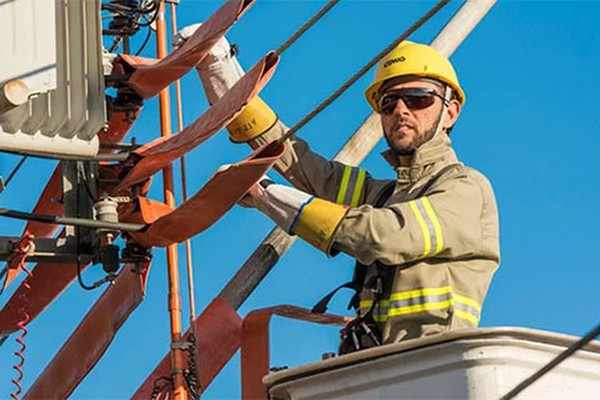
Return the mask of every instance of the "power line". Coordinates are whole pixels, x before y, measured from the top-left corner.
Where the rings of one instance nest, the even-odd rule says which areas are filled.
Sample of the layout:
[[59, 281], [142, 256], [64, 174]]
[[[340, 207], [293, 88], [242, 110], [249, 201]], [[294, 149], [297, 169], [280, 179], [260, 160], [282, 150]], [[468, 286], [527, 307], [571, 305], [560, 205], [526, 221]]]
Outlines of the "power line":
[[582, 338], [570, 346], [556, 357], [528, 378], [523, 381], [514, 388], [507, 394], [500, 398], [500, 400], [509, 400], [513, 398], [524, 390], [536, 381], [555, 367], [574, 354], [578, 350], [582, 348], [600, 334], [600, 323], [595, 328]]
[[320, 19], [333, 7], [340, 1], [338, 0], [331, 0], [314, 16], [308, 21], [297, 31], [283, 44], [276, 50], [276, 54], [280, 55], [291, 46], [294, 42]]
[[451, 0], [442, 0], [393, 42], [376, 56], [349, 79], [337, 90], [300, 121], [294, 126], [284, 135], [278, 141], [283, 142], [294, 134], [313, 118], [327, 107], [369, 70], [392, 50], [426, 22]]

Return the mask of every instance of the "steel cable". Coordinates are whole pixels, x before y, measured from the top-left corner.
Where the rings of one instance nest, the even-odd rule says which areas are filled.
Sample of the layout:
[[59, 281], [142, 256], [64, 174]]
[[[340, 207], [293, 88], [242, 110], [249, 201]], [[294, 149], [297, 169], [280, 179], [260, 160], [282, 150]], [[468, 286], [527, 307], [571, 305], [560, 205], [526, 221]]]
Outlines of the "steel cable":
[[340, 1], [338, 0], [331, 0], [316, 14], [308, 21], [302, 26], [285, 42], [276, 50], [276, 53], [280, 55], [286, 50], [303, 34], [319, 20], [333, 7]]
[[544, 375], [571, 356], [578, 350], [582, 348], [600, 334], [600, 324], [599, 324], [582, 338], [570, 346], [568, 348], [553, 359], [528, 378], [523, 381], [505, 395], [500, 398], [500, 400], [508, 400], [512, 399]]
[[426, 22], [442, 8], [450, 2], [450, 0], [442, 0], [422, 17], [399, 37], [370, 61], [349, 79], [337, 90], [294, 126], [284, 135], [278, 141], [283, 142], [289, 138], [333, 102], [362, 76], [399, 44], [407, 38]]

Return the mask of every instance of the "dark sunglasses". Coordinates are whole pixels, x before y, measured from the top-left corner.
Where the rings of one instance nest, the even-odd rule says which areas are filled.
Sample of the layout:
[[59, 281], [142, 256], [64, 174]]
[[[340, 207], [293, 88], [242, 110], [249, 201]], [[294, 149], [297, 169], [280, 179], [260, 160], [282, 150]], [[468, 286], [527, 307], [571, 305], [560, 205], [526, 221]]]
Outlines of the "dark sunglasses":
[[440, 97], [446, 106], [450, 103], [445, 99], [443, 95], [432, 89], [420, 88], [403, 88], [401, 89], [394, 89], [386, 91], [380, 98], [378, 102], [378, 109], [380, 114], [391, 115], [396, 107], [398, 100], [402, 100], [406, 107], [412, 110], [420, 110], [430, 107], [435, 101], [435, 97]]

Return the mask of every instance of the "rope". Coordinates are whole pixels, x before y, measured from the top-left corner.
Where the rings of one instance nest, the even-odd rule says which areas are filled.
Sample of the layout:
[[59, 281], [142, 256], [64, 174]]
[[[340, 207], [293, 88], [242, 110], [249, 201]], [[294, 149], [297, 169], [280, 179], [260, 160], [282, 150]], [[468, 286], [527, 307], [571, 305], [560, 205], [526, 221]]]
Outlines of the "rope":
[[600, 323], [595, 328], [582, 338], [570, 346], [556, 357], [528, 378], [523, 381], [514, 388], [507, 394], [500, 398], [500, 400], [509, 400], [513, 398], [559, 364], [574, 354], [578, 350], [582, 348], [600, 334]]
[[275, 52], [280, 55], [288, 48], [303, 34], [319, 20], [332, 8], [340, 1], [338, 0], [331, 0], [314, 16], [308, 21], [297, 31], [283, 44]]
[[283, 142], [293, 135], [307, 123], [327, 107], [369, 70], [392, 50], [426, 22], [451, 0], [442, 0], [422, 17], [391, 44], [382, 51], [363, 67], [337, 90], [294, 126], [284, 135], [277, 142]]

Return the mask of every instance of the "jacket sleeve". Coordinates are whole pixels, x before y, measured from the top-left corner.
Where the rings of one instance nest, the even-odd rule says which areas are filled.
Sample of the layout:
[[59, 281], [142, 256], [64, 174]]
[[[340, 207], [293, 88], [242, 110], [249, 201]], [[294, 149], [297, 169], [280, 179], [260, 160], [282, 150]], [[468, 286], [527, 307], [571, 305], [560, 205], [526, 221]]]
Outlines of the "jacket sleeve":
[[[353, 207], [370, 202], [383, 187], [383, 182], [390, 182], [373, 180], [365, 170], [358, 167], [349, 166], [336, 161], [327, 160], [311, 150], [308, 143], [293, 135], [288, 141], [287, 151], [281, 159], [275, 165], [276, 169], [296, 188], [323, 199]], [[275, 125], [262, 135], [250, 143], [254, 148], [263, 145], [282, 136], [289, 129], [279, 120]]]
[[487, 258], [499, 260], [499, 251], [497, 244], [497, 217], [493, 195], [487, 182], [466, 173], [439, 183], [438, 187], [428, 195], [407, 202], [391, 202], [386, 208], [376, 208], [366, 205], [349, 209], [333, 236], [332, 243], [332, 251], [342, 251], [357, 259], [364, 265], [379, 261], [387, 265], [403, 264], [428, 258], [451, 259]]

